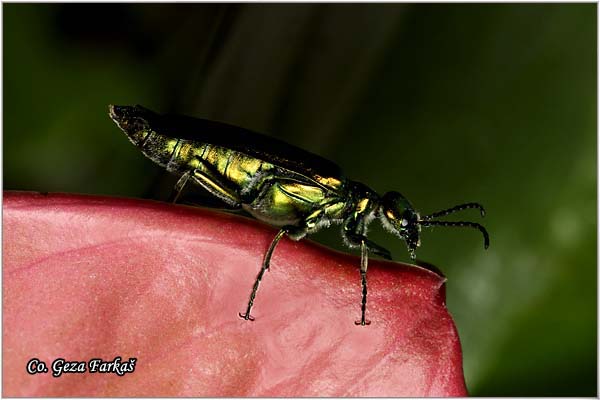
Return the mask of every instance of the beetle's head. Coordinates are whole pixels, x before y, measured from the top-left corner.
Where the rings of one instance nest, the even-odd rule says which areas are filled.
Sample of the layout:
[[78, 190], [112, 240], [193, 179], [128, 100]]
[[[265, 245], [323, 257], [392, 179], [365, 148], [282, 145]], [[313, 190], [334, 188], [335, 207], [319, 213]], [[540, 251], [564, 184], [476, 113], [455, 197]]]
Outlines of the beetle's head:
[[394, 234], [405, 240], [412, 259], [415, 258], [415, 249], [420, 246], [420, 235], [419, 214], [414, 209], [410, 202], [401, 194], [397, 192], [388, 192], [381, 198], [380, 214], [380, 218], [383, 226]]
[[157, 114], [139, 105], [133, 106], [125, 106], [109, 105], [109, 116], [126, 134], [133, 143], [137, 145], [144, 139], [151, 128], [150, 128], [152, 120], [157, 117]]
[[487, 250], [489, 243], [489, 236], [484, 227], [477, 223], [462, 221], [442, 221], [434, 220], [434, 218], [444, 216], [459, 211], [470, 208], [476, 208], [480, 210], [482, 217], [486, 213], [479, 203], [466, 203], [425, 216], [421, 216], [404, 196], [397, 192], [388, 192], [382, 197], [379, 211], [379, 215], [383, 226], [394, 234], [405, 240], [412, 260], [416, 258], [415, 252], [416, 248], [420, 246], [420, 235], [421, 227], [436, 226], [469, 227], [480, 230], [484, 237], [484, 245]]

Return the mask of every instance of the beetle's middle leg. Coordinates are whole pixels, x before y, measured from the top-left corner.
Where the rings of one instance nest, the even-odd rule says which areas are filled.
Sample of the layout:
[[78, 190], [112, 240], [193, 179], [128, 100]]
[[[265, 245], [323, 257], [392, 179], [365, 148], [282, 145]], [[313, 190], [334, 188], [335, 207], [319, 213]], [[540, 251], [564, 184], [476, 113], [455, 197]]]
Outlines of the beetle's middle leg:
[[[295, 180], [285, 178], [266, 178], [252, 191], [246, 194], [247, 198], [244, 204], [244, 209], [260, 214], [267, 210], [276, 210], [268, 216], [287, 220], [278, 226], [284, 226], [275, 237], [265, 255], [261, 269], [255, 281], [245, 313], [239, 313], [240, 317], [246, 320], [254, 320], [250, 313], [261, 281], [264, 275], [265, 271], [269, 269], [271, 257], [278, 242], [286, 233], [292, 240], [299, 240], [307, 234], [316, 231], [319, 227], [319, 222], [326, 217], [328, 208], [340, 203], [336, 198], [322, 204], [316, 205], [310, 200], [316, 198], [321, 200], [320, 189], [308, 184], [304, 185]], [[299, 186], [307, 192], [305, 193], [298, 189]]]
[[271, 243], [266, 253], [260, 270], [254, 283], [246, 311], [243, 315], [240, 311], [239, 315], [242, 319], [253, 321], [255, 318], [251, 316], [250, 312], [253, 306], [258, 289], [265, 272], [269, 269], [272, 256], [275, 248], [282, 237], [286, 234], [294, 240], [298, 240], [306, 235], [310, 229], [314, 228], [316, 224], [323, 215], [325, 207], [316, 210], [312, 213], [298, 226], [285, 226], [280, 230]]
[[246, 311], [243, 315], [240, 311], [239, 315], [242, 319], [253, 321], [254, 317], [251, 316], [250, 312], [253, 306], [256, 295], [261, 281], [266, 270], [268, 270], [270, 266], [270, 262], [275, 248], [282, 237], [286, 234], [290, 235], [292, 237], [301, 237], [305, 236], [310, 226], [314, 225], [313, 219], [318, 218], [322, 212], [321, 210], [317, 210], [316, 212], [304, 221], [301, 227], [289, 226], [284, 227], [280, 230], [271, 243], [265, 255], [261, 268], [253, 286], [252, 290]]
[[265, 272], [269, 267], [271, 258], [275, 248], [278, 243], [283, 236], [287, 233], [288, 229], [287, 227], [283, 227], [277, 234], [271, 243], [268, 250], [265, 255], [262, 265], [261, 269], [258, 274], [254, 284], [252, 290], [245, 314], [239, 313], [239, 315], [242, 319], [253, 321], [255, 317], [252, 317], [250, 313], [253, 306], [256, 295], [262, 278]]

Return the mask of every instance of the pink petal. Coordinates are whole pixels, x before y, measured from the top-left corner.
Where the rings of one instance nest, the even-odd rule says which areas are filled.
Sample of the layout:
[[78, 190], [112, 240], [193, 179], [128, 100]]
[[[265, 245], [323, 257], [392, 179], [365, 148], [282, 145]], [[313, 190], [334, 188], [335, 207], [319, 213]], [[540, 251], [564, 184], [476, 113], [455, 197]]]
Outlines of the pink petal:
[[[466, 396], [459, 338], [445, 305], [444, 278], [417, 266], [370, 260], [368, 314], [372, 324], [363, 328], [354, 324], [360, 313], [360, 277], [357, 256], [338, 253], [307, 241], [295, 242], [284, 238], [276, 249], [271, 266], [261, 284], [253, 311], [256, 322], [240, 320], [265, 251], [277, 231], [253, 220], [208, 210], [148, 201], [91, 196], [10, 192], [4, 193], [3, 346], [3, 396]], [[64, 374], [58, 378], [52, 377], [51, 363], [56, 358], [84, 362], [96, 357], [108, 360], [137, 358], [135, 371], [120, 377], [115, 374]], [[28, 375], [26, 363], [35, 357], [47, 363], [50, 373]]]

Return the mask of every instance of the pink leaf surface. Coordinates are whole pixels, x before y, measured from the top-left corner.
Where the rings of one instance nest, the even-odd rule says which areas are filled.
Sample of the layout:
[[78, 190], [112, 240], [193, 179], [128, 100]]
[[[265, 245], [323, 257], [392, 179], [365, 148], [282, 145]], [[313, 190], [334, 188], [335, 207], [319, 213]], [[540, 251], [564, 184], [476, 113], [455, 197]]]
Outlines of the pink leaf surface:
[[[333, 251], [305, 240], [296, 243], [284, 237], [275, 251], [270, 270], [264, 275], [253, 311], [256, 322], [240, 320], [263, 256], [277, 230], [253, 220], [209, 210], [149, 201], [92, 196], [4, 192], [3, 217], [3, 396], [466, 396], [459, 338], [445, 306], [444, 278], [420, 267], [371, 259], [369, 267], [368, 317], [373, 324], [363, 327], [353, 324], [360, 314], [359, 257]], [[137, 358], [135, 371], [124, 375], [91, 373], [52, 376], [52, 361], [60, 357], [70, 361], [111, 360]], [[31, 375], [26, 372], [27, 362], [34, 357], [46, 363], [50, 373]]]

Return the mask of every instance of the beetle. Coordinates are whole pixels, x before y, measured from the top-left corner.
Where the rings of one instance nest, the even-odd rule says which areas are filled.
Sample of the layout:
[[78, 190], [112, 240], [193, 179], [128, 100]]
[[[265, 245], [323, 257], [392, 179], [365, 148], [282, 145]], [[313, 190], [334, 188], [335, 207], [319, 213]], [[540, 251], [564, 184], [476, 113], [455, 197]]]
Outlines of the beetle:
[[238, 313], [242, 319], [254, 321], [251, 312], [261, 280], [270, 263], [275, 248], [283, 236], [298, 240], [332, 224], [341, 224], [344, 243], [351, 248], [360, 248], [360, 270], [362, 291], [360, 320], [354, 321], [358, 325], [369, 325], [370, 321], [366, 319], [368, 255], [372, 253], [391, 260], [391, 252], [366, 238], [367, 226], [377, 216], [385, 228], [405, 241], [411, 258], [415, 260], [415, 249], [420, 246], [420, 232], [422, 227], [440, 226], [476, 228], [483, 234], [485, 249], [489, 247], [489, 236], [485, 228], [478, 223], [463, 221], [441, 221], [436, 219], [458, 211], [472, 208], [480, 210], [481, 216], [485, 215], [484, 207], [477, 203], [466, 203], [427, 215], [421, 215], [403, 195], [394, 191], [379, 195], [364, 184], [346, 178], [336, 164], [317, 155], [270, 137], [224, 123], [178, 115], [160, 115], [141, 106], [123, 106], [109, 105], [109, 116], [145, 156], [179, 177], [174, 189], [173, 202], [176, 202], [185, 186], [190, 182], [203, 188], [224, 202], [233, 210], [244, 210], [257, 219], [279, 228], [266, 253], [252, 289], [245, 313]]

